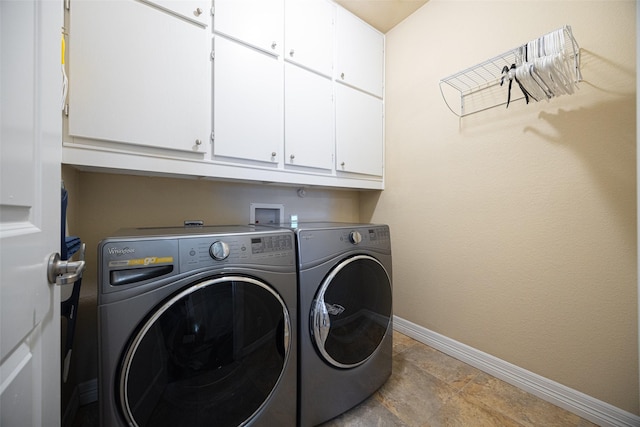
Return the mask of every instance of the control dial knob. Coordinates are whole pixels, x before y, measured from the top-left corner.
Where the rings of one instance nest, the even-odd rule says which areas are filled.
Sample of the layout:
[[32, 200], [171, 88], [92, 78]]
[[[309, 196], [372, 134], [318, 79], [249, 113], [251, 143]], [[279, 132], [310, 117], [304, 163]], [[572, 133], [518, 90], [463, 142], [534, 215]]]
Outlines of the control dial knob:
[[214, 259], [220, 261], [225, 259], [229, 256], [230, 252], [229, 245], [222, 241], [216, 241], [210, 246], [209, 250], [210, 256]]
[[360, 232], [356, 231], [351, 231], [349, 234], [349, 241], [353, 244], [359, 244], [362, 240], [362, 236]]

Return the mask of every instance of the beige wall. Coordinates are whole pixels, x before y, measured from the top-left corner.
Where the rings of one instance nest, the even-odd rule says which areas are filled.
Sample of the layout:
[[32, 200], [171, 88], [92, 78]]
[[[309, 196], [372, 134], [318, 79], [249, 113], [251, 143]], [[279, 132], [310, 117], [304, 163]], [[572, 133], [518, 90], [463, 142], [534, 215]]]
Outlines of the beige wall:
[[[362, 194], [361, 219], [391, 224], [394, 260], [394, 306], [396, 315], [635, 414], [639, 414], [636, 243], [636, 90], [635, 1], [456, 1], [432, 0], [386, 35], [386, 191]], [[439, 91], [438, 80], [519, 45], [568, 23], [582, 49], [583, 81], [577, 94], [531, 105], [520, 102], [459, 119], [446, 108]]]
[[[87, 172], [80, 172], [68, 166], [63, 167], [63, 179], [70, 194], [70, 207], [68, 215], [69, 234], [80, 236], [87, 244], [87, 258], [95, 261], [98, 242], [120, 228], [135, 227], [158, 227], [184, 224], [184, 220], [203, 220], [206, 225], [237, 224], [248, 224], [250, 220], [250, 203], [283, 204], [286, 219], [292, 214], [297, 214], [300, 220], [358, 221], [359, 217], [359, 193], [354, 191], [307, 188], [305, 197], [299, 197], [295, 187], [260, 185], [190, 179], [182, 179]], [[95, 276], [95, 265], [88, 265], [86, 276]]]
[[250, 223], [250, 203], [272, 203], [283, 204], [285, 216], [297, 214], [300, 220], [323, 220], [357, 222], [359, 218], [359, 192], [353, 191], [306, 188], [306, 196], [302, 198], [297, 195], [297, 188], [207, 181], [208, 180], [178, 179], [82, 172], [63, 165], [62, 178], [69, 192], [68, 221], [68, 234], [80, 236], [87, 248], [86, 257], [88, 264], [83, 280], [69, 384], [73, 385], [85, 382], [97, 377], [96, 273], [98, 242], [120, 228], [181, 225], [185, 219], [200, 219], [210, 225]]

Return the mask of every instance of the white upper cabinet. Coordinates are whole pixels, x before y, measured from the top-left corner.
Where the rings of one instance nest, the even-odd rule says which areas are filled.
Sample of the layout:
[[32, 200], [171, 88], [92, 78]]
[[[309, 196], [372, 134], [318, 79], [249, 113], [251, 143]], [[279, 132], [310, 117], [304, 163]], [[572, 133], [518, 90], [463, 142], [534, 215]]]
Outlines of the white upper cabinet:
[[284, 0], [215, 0], [214, 7], [214, 31], [276, 56], [281, 56], [283, 51]]
[[383, 105], [381, 100], [368, 94], [340, 85], [336, 85], [336, 167], [337, 171], [379, 176], [383, 176], [384, 147], [383, 142]]
[[344, 83], [362, 90], [381, 98], [383, 97], [384, 61], [384, 36], [376, 30], [343, 8], [338, 8], [336, 22], [336, 37], [337, 63], [335, 69], [335, 77], [336, 81]]
[[168, 12], [187, 20], [205, 27], [210, 26], [210, 15], [209, 2], [206, 0], [138, 0], [140, 1], [162, 9]]
[[305, 70], [295, 65], [286, 63], [285, 68], [285, 163], [289, 165], [325, 169], [330, 171], [333, 166], [333, 158], [334, 136], [333, 115], [334, 111], [332, 85], [331, 79]]
[[160, 8], [133, 0], [74, 0], [70, 12], [69, 75], [69, 133], [74, 143], [78, 139], [113, 142], [199, 153], [206, 153], [210, 144], [211, 91], [210, 34], [202, 25], [181, 18]]
[[292, 62], [326, 76], [331, 77], [333, 68], [333, 57], [334, 49], [333, 26], [335, 14], [335, 5], [325, 0], [285, 0], [285, 25], [284, 29], [285, 41], [284, 56], [285, 60]]
[[372, 189], [384, 189], [383, 122], [384, 35], [330, 0], [121, 0], [70, 0], [68, 37], [69, 105], [63, 145], [63, 160], [65, 164], [150, 173], [278, 183]]
[[219, 36], [214, 37], [214, 90], [213, 125], [214, 129], [213, 146], [213, 156], [219, 156], [279, 164], [283, 158], [283, 95], [282, 62], [264, 52], [249, 48], [235, 41]]

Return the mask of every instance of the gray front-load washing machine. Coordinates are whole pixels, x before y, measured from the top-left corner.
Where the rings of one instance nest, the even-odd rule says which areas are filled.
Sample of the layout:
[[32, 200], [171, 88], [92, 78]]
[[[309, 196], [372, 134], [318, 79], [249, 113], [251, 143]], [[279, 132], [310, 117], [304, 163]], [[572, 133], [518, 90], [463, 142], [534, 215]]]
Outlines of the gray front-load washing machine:
[[297, 290], [294, 237], [290, 230], [262, 229], [252, 226], [216, 226], [210, 227], [143, 229], [125, 230], [100, 242], [98, 249], [99, 267], [98, 296], [99, 346], [99, 409], [102, 425], [107, 427], [126, 426], [292, 426], [296, 424], [297, 314]]
[[298, 254], [299, 302], [299, 424], [303, 427], [317, 425], [342, 413], [355, 406], [376, 391], [390, 377], [392, 366], [392, 260], [389, 226], [385, 225], [316, 222], [310, 223], [288, 224], [295, 231]]

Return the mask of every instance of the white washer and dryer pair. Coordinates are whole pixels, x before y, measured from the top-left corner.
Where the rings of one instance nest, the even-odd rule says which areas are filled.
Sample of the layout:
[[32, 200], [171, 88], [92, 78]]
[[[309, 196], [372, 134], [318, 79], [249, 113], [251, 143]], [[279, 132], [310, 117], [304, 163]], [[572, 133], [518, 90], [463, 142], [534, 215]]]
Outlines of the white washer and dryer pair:
[[324, 222], [283, 224], [296, 234], [298, 281], [298, 320], [298, 425], [302, 427], [314, 426], [333, 418], [352, 408], [374, 393], [392, 374], [392, 257], [389, 226], [385, 225]]

